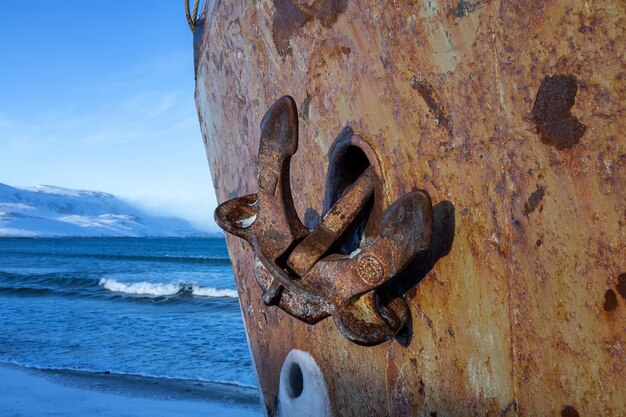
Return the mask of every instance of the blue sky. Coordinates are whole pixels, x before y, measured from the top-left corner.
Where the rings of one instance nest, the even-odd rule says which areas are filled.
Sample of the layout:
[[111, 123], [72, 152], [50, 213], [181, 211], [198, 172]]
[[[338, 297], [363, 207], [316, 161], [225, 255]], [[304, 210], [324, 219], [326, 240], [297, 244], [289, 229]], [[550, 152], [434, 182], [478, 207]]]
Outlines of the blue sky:
[[16, 186], [44, 184], [110, 192], [157, 213], [180, 215], [206, 228], [217, 229], [212, 220], [215, 198], [203, 146], [193, 97], [194, 81], [191, 33], [186, 22], [182, 0], [82, 1], [1, 0], [0, 5], [0, 182]]

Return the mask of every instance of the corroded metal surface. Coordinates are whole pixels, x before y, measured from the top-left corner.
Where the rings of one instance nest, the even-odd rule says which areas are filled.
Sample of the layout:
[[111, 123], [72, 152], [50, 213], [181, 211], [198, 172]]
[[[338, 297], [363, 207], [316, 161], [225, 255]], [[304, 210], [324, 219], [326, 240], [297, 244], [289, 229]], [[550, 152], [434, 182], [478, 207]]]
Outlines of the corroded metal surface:
[[511, 415], [626, 415], [625, 294], [626, 253], [626, 100], [624, 62], [626, 4], [622, 1], [591, 2], [556, 0], [527, 3], [505, 1], [405, 2], [276, 0], [249, 2], [220, 2], [205, 29], [198, 72], [196, 100], [212, 175], [220, 201], [255, 192], [259, 123], [266, 109], [281, 95], [292, 95], [299, 105], [300, 147], [291, 160], [294, 209], [308, 228], [316, 226], [324, 209], [325, 174], [339, 125], [349, 127], [371, 147], [362, 147], [370, 160], [376, 160], [385, 179], [385, 206], [416, 187], [426, 189], [433, 201], [433, 242], [404, 277], [415, 287], [406, 296], [411, 309], [412, 331], [407, 348], [394, 341], [374, 347], [359, 347], [344, 339], [327, 319], [311, 327], [260, 302], [261, 292], [253, 276], [254, 259], [249, 245], [236, 237], [228, 239], [245, 319], [268, 414], [273, 416], [281, 363], [293, 347], [311, 352], [325, 375], [335, 414], [348, 416]]
[[[401, 274], [417, 254], [430, 246], [432, 231], [432, 205], [429, 195], [421, 190], [409, 192], [384, 209], [382, 219], [372, 216], [368, 202], [381, 200], [383, 196], [375, 197], [375, 188], [384, 189], [384, 184], [379, 184], [374, 166], [364, 161], [362, 172], [353, 172], [357, 177], [353, 183], [335, 190], [340, 196], [325, 213], [316, 228], [309, 232], [301, 222], [294, 208], [290, 186], [290, 161], [298, 146], [297, 111], [292, 98], [285, 95], [272, 105], [262, 120], [257, 173], [258, 193], [227, 200], [216, 209], [215, 219], [224, 230], [249, 242], [255, 253], [255, 276], [263, 292], [263, 300], [266, 305], [277, 305], [292, 316], [312, 325], [331, 315], [341, 333], [355, 343], [371, 346], [390, 340], [404, 327], [410, 314], [408, 305], [398, 290], [403, 284]], [[342, 252], [342, 248], [351, 244], [357, 247]], [[367, 235], [373, 230], [379, 231], [376, 235]], [[353, 152], [362, 152], [356, 147]]]

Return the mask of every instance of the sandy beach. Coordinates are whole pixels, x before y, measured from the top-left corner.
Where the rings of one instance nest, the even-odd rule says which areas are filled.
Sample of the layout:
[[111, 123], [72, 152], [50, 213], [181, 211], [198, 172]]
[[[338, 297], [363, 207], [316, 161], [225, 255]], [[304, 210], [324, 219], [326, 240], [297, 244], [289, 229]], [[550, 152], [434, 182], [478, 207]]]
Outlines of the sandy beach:
[[84, 372], [43, 370], [25, 368], [3, 362], [0, 366], [0, 416], [61, 416], [140, 417], [199, 416], [254, 417], [263, 416], [254, 390], [249, 388], [194, 381], [160, 379], [147, 377]]

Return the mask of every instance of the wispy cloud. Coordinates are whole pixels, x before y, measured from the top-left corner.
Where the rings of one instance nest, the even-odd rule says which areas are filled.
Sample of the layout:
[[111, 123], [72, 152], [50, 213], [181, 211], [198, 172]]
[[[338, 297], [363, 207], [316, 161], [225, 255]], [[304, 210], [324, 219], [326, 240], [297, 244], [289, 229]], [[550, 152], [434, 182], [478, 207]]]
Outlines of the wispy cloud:
[[[70, 140], [73, 147], [89, 147], [95, 145], [117, 145], [159, 139], [183, 132], [198, 132], [192, 89], [185, 96], [177, 86], [155, 89], [161, 84], [169, 84], [172, 78], [182, 78], [180, 72], [185, 69], [182, 55], [175, 54], [156, 58], [153, 62], [102, 77], [81, 88], [80, 105], [60, 97], [55, 108], [27, 114], [0, 114], [0, 151], [4, 154], [36, 152], [40, 149], [67, 145]], [[145, 78], [150, 78], [154, 82], [146, 83]]]
[[[182, 215], [212, 228], [212, 209], [215, 203], [202, 143], [191, 87], [186, 93], [169, 78], [177, 79], [187, 75], [175, 74], [181, 69], [179, 57], [156, 59], [160, 64], [118, 72], [114, 78], [109, 73], [104, 80], [94, 80], [91, 88], [83, 88], [78, 101], [59, 98], [58, 106], [26, 114], [0, 112], [0, 180], [19, 178], [17, 185], [34, 185], [31, 180], [63, 186], [89, 188], [110, 192], [139, 201], [145, 206], [171, 214]], [[147, 84], [141, 77], [150, 67], [153, 81]], [[101, 90], [102, 85], [112, 86], [109, 91]]]

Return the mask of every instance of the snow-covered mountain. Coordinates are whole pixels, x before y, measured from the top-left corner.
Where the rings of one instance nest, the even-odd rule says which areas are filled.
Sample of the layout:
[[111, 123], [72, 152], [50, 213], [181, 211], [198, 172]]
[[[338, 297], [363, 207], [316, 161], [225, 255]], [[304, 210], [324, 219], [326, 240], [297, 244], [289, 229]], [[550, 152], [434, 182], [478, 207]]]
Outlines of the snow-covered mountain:
[[66, 189], [52, 186], [38, 186], [30, 188], [17, 188], [0, 183], [0, 237], [62, 237], [66, 236], [99, 237], [107, 236], [150, 237], [162, 236], [175, 237], [202, 236], [207, 234], [196, 229], [185, 220], [178, 218], [153, 217], [110, 194], [101, 192]]

